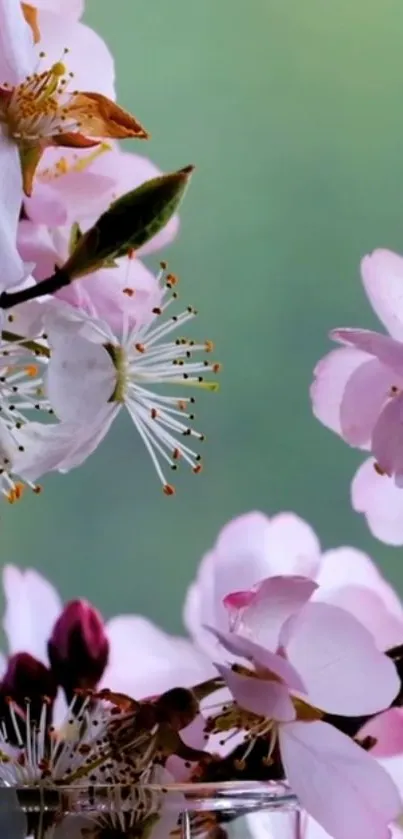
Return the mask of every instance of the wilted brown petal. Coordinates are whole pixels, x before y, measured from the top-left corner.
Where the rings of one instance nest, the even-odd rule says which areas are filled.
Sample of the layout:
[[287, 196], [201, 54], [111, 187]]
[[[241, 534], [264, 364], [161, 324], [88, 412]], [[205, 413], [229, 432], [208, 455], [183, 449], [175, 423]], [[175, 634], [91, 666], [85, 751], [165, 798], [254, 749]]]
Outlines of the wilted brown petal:
[[90, 137], [111, 138], [128, 138], [147, 139], [150, 135], [137, 120], [127, 111], [100, 93], [88, 92], [79, 92], [71, 96], [68, 107], [68, 116], [78, 121], [83, 132]]

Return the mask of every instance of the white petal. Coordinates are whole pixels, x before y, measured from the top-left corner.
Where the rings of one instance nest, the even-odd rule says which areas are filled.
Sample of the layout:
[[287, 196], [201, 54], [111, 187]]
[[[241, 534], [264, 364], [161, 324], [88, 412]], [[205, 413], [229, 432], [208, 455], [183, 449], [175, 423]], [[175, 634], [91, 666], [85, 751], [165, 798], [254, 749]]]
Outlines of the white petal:
[[16, 444], [11, 451], [3, 446], [12, 464], [12, 470], [24, 480], [34, 482], [43, 475], [52, 471], [67, 471], [81, 464], [94, 450], [99, 444], [107, 432], [116, 414], [115, 406], [109, 406], [109, 416], [100, 414], [98, 427], [93, 424], [59, 423], [53, 425], [37, 423], [27, 423], [19, 432], [14, 432], [18, 443], [24, 446], [24, 452], [16, 451]]
[[0, 0], [0, 85], [6, 82], [12, 85], [20, 83], [27, 75], [31, 74], [35, 66], [35, 52], [34, 52], [32, 31], [26, 22], [21, 9], [21, 3], [14, 0]]
[[69, 51], [65, 60], [68, 71], [74, 73], [71, 89], [85, 91], [99, 92], [113, 99], [115, 98], [115, 74], [113, 58], [107, 46], [100, 36], [89, 27], [79, 22], [45, 11], [41, 11], [40, 18], [41, 41], [38, 45], [38, 52], [42, 51], [46, 53], [46, 58], [42, 60], [43, 68], [48, 67], [60, 60], [66, 46]]
[[47, 642], [50, 637], [54, 624], [62, 609], [62, 603], [57, 592], [49, 582], [34, 570], [20, 570], [14, 566], [8, 565], [3, 569], [3, 585], [6, 602], [6, 609], [3, 621], [3, 627], [8, 639], [10, 654], [21, 652], [27, 652], [47, 664]]
[[[110, 356], [102, 344], [98, 342], [100, 338], [96, 325], [90, 318], [74, 318], [73, 313], [69, 313], [69, 317], [63, 317], [63, 308], [60, 312], [56, 309], [46, 322], [46, 328], [52, 353], [47, 372], [45, 385], [49, 400], [57, 416], [65, 422], [90, 423], [96, 420], [100, 411], [105, 409], [114, 391], [116, 383], [116, 372]], [[106, 343], [108, 337], [104, 335], [102, 340]], [[95, 340], [88, 340], [87, 334], [91, 336]]]
[[71, 17], [76, 20], [81, 17], [84, 9], [84, 0], [35, 0], [35, 7], [39, 10], [49, 11], [55, 13], [68, 17]]
[[23, 197], [21, 167], [16, 144], [5, 137], [0, 136], [0, 214], [1, 218], [0, 233], [0, 250], [1, 256], [0, 279], [0, 291], [4, 291], [21, 282], [25, 274], [23, 262], [17, 251], [16, 242], [18, 221]]

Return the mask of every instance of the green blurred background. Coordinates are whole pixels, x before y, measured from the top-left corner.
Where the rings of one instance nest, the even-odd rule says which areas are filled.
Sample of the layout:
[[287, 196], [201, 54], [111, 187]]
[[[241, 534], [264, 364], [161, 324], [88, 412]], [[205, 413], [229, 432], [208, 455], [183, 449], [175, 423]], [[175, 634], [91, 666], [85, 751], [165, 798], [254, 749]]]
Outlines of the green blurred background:
[[359, 281], [359, 259], [378, 245], [403, 251], [403, 81], [402, 66], [403, 5], [400, 0], [303, 0], [116, 0], [87, 0], [87, 21], [102, 33], [116, 57], [120, 102], [133, 110], [154, 135], [147, 152], [165, 170], [195, 162], [197, 171], [183, 209], [181, 235], [167, 255], [172, 269], [181, 275], [183, 299], [199, 307], [199, 336], [213, 338], [224, 367], [219, 395], [203, 394], [198, 401], [198, 426], [206, 432], [204, 473], [197, 478], [185, 471], [178, 477], [176, 498], [165, 498], [145, 451], [128, 419], [121, 416], [104, 444], [85, 466], [66, 476], [50, 476], [40, 497], [27, 495], [21, 504], [1, 509], [3, 561], [38, 567], [58, 585], [65, 598], [81, 595], [91, 599], [106, 613], [143, 612], [170, 630], [180, 630], [183, 595], [203, 552], [212, 544], [221, 526], [231, 517], [256, 507], [269, 512], [292, 508], [311, 522], [326, 547], [349, 543], [368, 550], [395, 584], [403, 588], [403, 552], [385, 547], [371, 538], [364, 521], [349, 506], [349, 482], [361, 457], [313, 420], [307, 395], [313, 367], [330, 346], [326, 334], [333, 325], [375, 325]]

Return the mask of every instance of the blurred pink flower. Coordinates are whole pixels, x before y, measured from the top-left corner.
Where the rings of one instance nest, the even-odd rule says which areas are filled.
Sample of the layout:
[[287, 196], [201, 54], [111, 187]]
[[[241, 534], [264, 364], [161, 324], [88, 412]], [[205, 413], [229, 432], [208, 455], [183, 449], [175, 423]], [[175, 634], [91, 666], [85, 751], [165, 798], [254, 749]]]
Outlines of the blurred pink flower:
[[314, 599], [340, 606], [354, 614], [373, 635], [380, 650], [399, 644], [403, 638], [403, 607], [393, 589], [384, 579], [371, 559], [366, 554], [351, 547], [342, 547], [321, 553], [320, 544], [312, 528], [303, 520], [291, 512], [283, 512], [270, 518], [259, 512], [251, 512], [234, 519], [223, 528], [213, 549], [202, 558], [195, 580], [189, 588], [185, 602], [184, 619], [186, 627], [199, 646], [212, 656], [218, 654], [211, 634], [204, 629], [206, 625], [225, 631], [241, 606], [245, 606], [264, 579], [275, 575], [300, 574], [313, 578], [319, 586]]
[[[350, 614], [339, 607], [309, 600], [317, 585], [307, 578], [289, 576], [267, 579], [261, 591], [260, 607], [265, 603], [265, 622], [262, 626], [262, 608], [250, 617], [252, 631], [259, 620], [264, 647], [236, 633], [218, 633], [219, 640], [231, 654], [251, 662], [251, 671], [244, 667], [216, 664], [236, 704], [223, 709], [223, 726], [232, 714], [247, 731], [248, 749], [257, 738], [268, 740], [268, 759], [278, 742], [287, 780], [303, 807], [336, 839], [356, 839], [356, 835], [386, 837], [388, 823], [400, 813], [402, 804], [397, 788], [376, 760], [353, 741], [322, 720], [322, 712], [353, 716], [381, 711], [391, 703], [401, 686], [393, 663], [376, 648], [372, 635]], [[220, 731], [220, 711], [212, 719], [212, 731]]]
[[[111, 329], [120, 329], [124, 312], [129, 324], [150, 319], [152, 310], [160, 304], [161, 292], [157, 277], [149, 271], [140, 260], [126, 257], [117, 261], [116, 267], [102, 269], [76, 281], [58, 292], [55, 297], [88, 314], [93, 315], [106, 321]], [[56, 264], [61, 265], [68, 257], [70, 229], [66, 227], [51, 228], [22, 221], [19, 226], [18, 239], [20, 252], [24, 260], [35, 263], [33, 275], [39, 281], [51, 275]]]
[[[100, 214], [119, 196], [160, 175], [160, 171], [148, 158], [129, 152], [121, 151], [117, 143], [111, 142], [101, 144], [96, 150], [47, 148], [35, 178], [32, 196], [24, 199], [25, 215], [32, 225], [25, 221], [20, 231], [20, 244], [25, 253], [30, 253], [29, 259], [35, 261], [36, 251], [42, 248], [45, 234], [38, 224], [54, 228], [65, 224], [69, 227], [77, 221], [84, 230], [89, 228]], [[167, 247], [178, 232], [178, 216], [168, 221], [168, 225], [138, 252], [143, 255]], [[40, 280], [48, 275], [40, 262], [35, 276]]]
[[[104, 622], [105, 637], [109, 645], [109, 658], [98, 688], [106, 687], [117, 692], [122, 692], [139, 699], [158, 694], [175, 686], [190, 686], [215, 675], [215, 670], [209, 661], [186, 638], [169, 635], [146, 619], [136, 615], [121, 615]], [[34, 570], [21, 570], [8, 564], [3, 570], [2, 576], [5, 599], [5, 610], [3, 625], [8, 644], [8, 654], [28, 653], [43, 664], [48, 665], [48, 644], [55, 626], [63, 611], [63, 604], [57, 591], [47, 580]], [[57, 703], [59, 720], [64, 711], [66, 703], [60, 696]], [[2, 675], [6, 669], [6, 660], [4, 656], [1, 663]]]
[[403, 544], [403, 495], [400, 491], [403, 482], [403, 258], [387, 250], [377, 250], [362, 260], [361, 269], [363, 284], [371, 305], [390, 334], [382, 334], [362, 329], [335, 329], [330, 335], [345, 346], [331, 352], [318, 363], [311, 392], [314, 413], [323, 424], [338, 434], [353, 447], [370, 450], [374, 458], [366, 461], [357, 473], [352, 486], [352, 500], [354, 508], [365, 515], [372, 533], [380, 539], [391, 544]]

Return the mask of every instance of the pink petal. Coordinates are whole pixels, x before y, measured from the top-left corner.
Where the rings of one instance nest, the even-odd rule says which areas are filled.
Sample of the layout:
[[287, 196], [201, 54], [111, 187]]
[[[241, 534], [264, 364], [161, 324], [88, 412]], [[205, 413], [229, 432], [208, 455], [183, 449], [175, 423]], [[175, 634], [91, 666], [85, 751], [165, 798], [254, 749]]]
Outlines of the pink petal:
[[399, 618], [389, 612], [380, 595], [374, 591], [364, 587], [352, 585], [337, 589], [332, 592], [322, 593], [321, 600], [341, 608], [349, 612], [372, 634], [378, 649], [384, 651], [400, 644], [403, 638], [403, 617]]
[[394, 475], [397, 486], [403, 481], [403, 393], [399, 393], [398, 395], [390, 399], [381, 412], [373, 430], [372, 439], [372, 452], [381, 469], [388, 475]]
[[74, 73], [72, 89], [92, 91], [102, 93], [110, 98], [115, 99], [115, 75], [113, 58], [107, 46], [100, 36], [87, 26], [72, 19], [62, 18], [57, 14], [42, 10], [40, 17], [41, 39], [37, 49], [46, 53], [46, 59], [41, 59], [41, 67], [48, 68], [54, 63], [60, 61], [65, 48], [70, 49], [65, 60], [68, 71]]
[[295, 719], [295, 710], [286, 686], [273, 680], [259, 679], [239, 674], [227, 667], [217, 664], [217, 668], [237, 704], [242, 708], [264, 718], [282, 722], [290, 721]]
[[352, 716], [376, 713], [388, 707], [400, 689], [400, 682], [393, 662], [377, 649], [372, 635], [351, 614], [336, 606], [316, 602], [307, 604], [296, 617], [290, 619], [283, 627], [284, 643], [289, 661], [298, 671], [307, 688], [309, 700], [313, 705], [330, 713]]
[[378, 648], [384, 649], [397, 643], [396, 638], [398, 631], [402, 636], [403, 624], [403, 608], [400, 600], [393, 588], [383, 577], [373, 562], [365, 553], [352, 548], [345, 547], [329, 551], [322, 555], [321, 569], [317, 577], [318, 589], [313, 596], [314, 600], [329, 602], [340, 606], [355, 615], [372, 633], [376, 639]]
[[249, 590], [247, 591], [241, 591], [233, 592], [228, 595], [223, 599], [223, 603], [226, 609], [228, 609], [230, 613], [237, 613], [241, 609], [243, 609], [250, 604], [256, 595], [255, 590]]
[[358, 469], [353, 479], [351, 488], [352, 506], [356, 511], [364, 514], [371, 533], [380, 540], [391, 545], [403, 545], [403, 490], [397, 486], [393, 480], [385, 475], [381, 476], [375, 471], [373, 459], [368, 459]]
[[268, 578], [259, 584], [255, 595], [250, 604], [243, 609], [237, 627], [237, 632], [253, 639], [258, 643], [274, 652], [278, 650], [280, 634], [284, 623], [291, 615], [295, 615], [308, 601], [317, 587], [316, 583], [309, 578], [296, 576], [277, 576]]
[[[24, 208], [29, 220], [37, 224], [44, 224], [52, 227], [69, 223], [70, 225], [87, 214], [100, 215], [103, 210], [110, 203], [109, 198], [115, 182], [111, 179], [84, 169], [80, 171], [69, 171], [43, 183], [38, 175], [35, 180], [32, 197], [24, 199]], [[58, 157], [66, 156], [58, 152]]]
[[367, 839], [389, 839], [388, 823], [399, 815], [402, 805], [401, 798], [395, 785], [381, 766], [352, 740], [328, 724], [321, 722], [293, 722], [280, 726], [280, 749], [289, 784], [298, 797], [303, 808], [335, 839], [356, 839], [361, 836]]
[[6, 603], [3, 625], [8, 641], [9, 655], [23, 651], [29, 653], [44, 663], [47, 663], [47, 643], [49, 639], [55, 622], [62, 610], [62, 603], [56, 590], [47, 580], [34, 570], [19, 570], [16, 566], [6, 565], [3, 570], [2, 580]]
[[343, 438], [351, 445], [369, 448], [372, 432], [381, 410], [390, 395], [393, 378], [391, 372], [376, 359], [370, 359], [364, 363], [352, 373], [346, 385], [340, 407], [340, 421]]
[[314, 415], [319, 419], [321, 423], [342, 437], [342, 432], [340, 414], [341, 404], [347, 384], [352, 375], [368, 361], [368, 355], [354, 348], [335, 349], [319, 361], [314, 371], [314, 380], [311, 386], [310, 393]]
[[265, 576], [278, 575], [299, 575], [307, 577], [314, 577], [319, 566], [320, 552], [320, 546], [319, 541], [312, 527], [300, 517], [291, 512], [283, 512], [271, 517], [267, 538], [267, 555], [270, 565], [270, 569]]
[[[121, 333], [125, 313], [130, 326], [147, 324], [153, 316], [151, 311], [161, 303], [161, 288], [155, 275], [147, 269], [139, 259], [130, 259], [126, 258], [119, 261], [118, 265], [114, 268], [100, 270], [72, 284], [58, 293], [57, 297], [91, 314], [95, 312], [97, 317], [105, 321], [116, 334]], [[133, 295], [128, 296], [126, 292], [129, 287]]]
[[400, 385], [403, 381], [403, 344], [385, 335], [370, 330], [360, 329], [336, 329], [331, 332], [331, 337], [335, 340], [357, 348], [375, 357], [392, 371], [397, 378], [395, 384]]
[[262, 513], [254, 512], [237, 517], [224, 527], [213, 550], [204, 557], [199, 567], [197, 578], [188, 592], [185, 607], [184, 621], [188, 629], [206, 651], [216, 657], [217, 653], [211, 646], [211, 636], [202, 628], [205, 624], [225, 631], [229, 625], [229, 616], [224, 604], [226, 597], [235, 591], [248, 591], [263, 579], [274, 574], [301, 574], [314, 577], [319, 564], [320, 548], [316, 535], [308, 524], [292, 513], [284, 512], [270, 519]]
[[34, 224], [29, 221], [23, 220], [18, 225], [17, 243], [19, 252], [23, 260], [27, 262], [33, 262], [35, 266], [33, 273], [36, 280], [41, 280], [52, 275], [56, 265], [60, 260], [53, 241], [47, 228], [43, 225], [38, 225]]
[[[136, 698], [143, 698], [155, 695], [179, 685], [190, 686], [216, 675], [215, 667], [186, 639], [169, 635], [145, 618], [134, 615], [123, 615], [112, 619], [106, 626], [106, 631], [110, 644], [110, 655], [108, 667], [103, 677], [102, 685], [128, 694]], [[136, 667], [128, 668], [127, 664], [133, 654], [133, 649], [137, 650]]]
[[275, 654], [249, 639], [235, 633], [222, 633], [217, 630], [211, 629], [212, 634], [214, 634], [224, 648], [236, 656], [244, 658], [254, 664], [257, 669], [266, 669], [277, 676], [291, 689], [298, 691], [306, 692], [306, 688], [299, 674], [292, 664], [283, 656]]
[[371, 749], [371, 753], [378, 757], [386, 757], [398, 754], [403, 752], [403, 708], [391, 708], [368, 722], [359, 732], [360, 739], [368, 736], [375, 737], [377, 741], [375, 746]]
[[347, 586], [357, 586], [370, 588], [380, 596], [389, 610], [398, 616], [403, 616], [403, 608], [400, 600], [392, 588], [382, 576], [378, 568], [368, 555], [361, 551], [351, 547], [342, 547], [324, 552], [322, 555], [320, 569], [316, 577], [316, 581], [319, 588], [312, 598], [321, 600], [322, 593], [331, 596], [332, 592]]
[[403, 341], [403, 257], [385, 249], [377, 249], [370, 255], [365, 256], [361, 263], [361, 271], [364, 287], [371, 304], [374, 310], [392, 337]]

